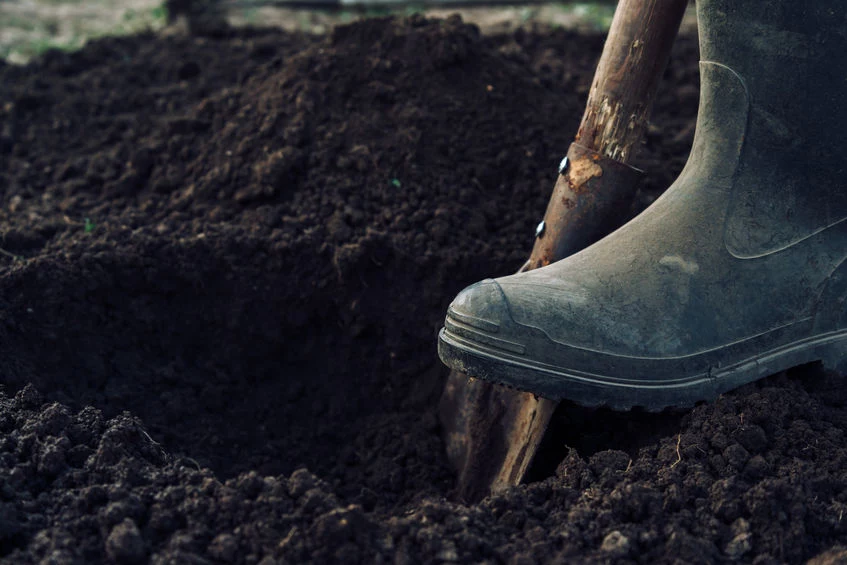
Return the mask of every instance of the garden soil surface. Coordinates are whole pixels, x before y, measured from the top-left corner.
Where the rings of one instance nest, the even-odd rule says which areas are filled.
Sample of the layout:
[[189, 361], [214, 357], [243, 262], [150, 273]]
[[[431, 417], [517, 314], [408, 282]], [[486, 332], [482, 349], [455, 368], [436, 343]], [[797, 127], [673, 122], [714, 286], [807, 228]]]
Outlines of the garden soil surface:
[[[561, 159], [576, 130], [603, 38], [544, 28], [487, 37], [458, 19], [434, 20], [364, 19], [321, 38], [271, 31], [216, 29], [203, 36], [138, 36], [94, 41], [77, 53], [49, 52], [26, 67], [0, 65], [0, 380], [0, 561], [11, 563], [504, 563], [604, 563], [845, 562], [847, 558], [847, 391], [840, 376], [811, 365], [769, 378], [680, 414], [615, 413], [563, 404], [533, 482], [470, 504], [456, 499], [435, 411], [446, 373], [435, 354], [435, 339], [449, 301], [467, 283], [516, 271], [528, 253]], [[629, 213], [649, 204], [681, 169], [691, 142], [698, 95], [697, 38], [681, 37], [677, 45], [637, 164], [649, 173]]]

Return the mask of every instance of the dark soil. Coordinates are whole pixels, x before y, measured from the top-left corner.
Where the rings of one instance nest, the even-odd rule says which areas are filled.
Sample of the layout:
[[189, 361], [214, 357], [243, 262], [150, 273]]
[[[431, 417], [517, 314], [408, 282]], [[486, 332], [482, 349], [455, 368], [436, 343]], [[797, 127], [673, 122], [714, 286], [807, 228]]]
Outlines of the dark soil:
[[[575, 132], [603, 39], [543, 29], [487, 38], [459, 20], [413, 20], [371, 20], [336, 29], [328, 38], [220, 29], [213, 36], [103, 39], [74, 54], [51, 52], [25, 68], [0, 64], [0, 376], [0, 559], [10, 563], [216, 563], [621, 562], [800, 562], [818, 555], [820, 564], [847, 560], [847, 396], [840, 377], [811, 366], [773, 377], [682, 414], [616, 414], [565, 406], [536, 482], [469, 505], [456, 502], [434, 412], [446, 372], [435, 356], [435, 336], [450, 298], [468, 282], [515, 271], [525, 259], [562, 155]], [[650, 174], [630, 212], [648, 204], [678, 174], [690, 145], [697, 102], [697, 39], [680, 38], [638, 164]]]

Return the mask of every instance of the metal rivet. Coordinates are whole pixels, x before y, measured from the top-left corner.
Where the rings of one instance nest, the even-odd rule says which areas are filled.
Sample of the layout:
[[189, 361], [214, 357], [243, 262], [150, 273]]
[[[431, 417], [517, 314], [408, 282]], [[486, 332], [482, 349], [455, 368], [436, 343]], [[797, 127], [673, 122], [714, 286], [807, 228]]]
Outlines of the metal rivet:
[[542, 236], [545, 230], [546, 226], [545, 221], [542, 220], [537, 226], [535, 232], [535, 236], [538, 238]]
[[559, 165], [558, 171], [560, 175], [564, 173], [567, 169], [569, 162], [568, 158], [566, 155], [561, 161]]

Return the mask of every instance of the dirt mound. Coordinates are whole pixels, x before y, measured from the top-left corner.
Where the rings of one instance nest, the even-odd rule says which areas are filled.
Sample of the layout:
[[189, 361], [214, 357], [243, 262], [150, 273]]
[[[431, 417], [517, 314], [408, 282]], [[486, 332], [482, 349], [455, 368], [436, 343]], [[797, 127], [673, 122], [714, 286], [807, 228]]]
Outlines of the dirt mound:
[[[15, 143], [9, 150], [9, 222], [3, 248], [28, 260], [10, 263], [5, 288], [9, 303], [7, 347], [15, 350], [7, 382], [15, 387], [31, 381], [67, 402], [135, 412], [170, 449], [190, 449], [194, 458], [226, 475], [250, 468], [266, 473], [289, 472], [301, 464], [325, 473], [338, 465], [337, 445], [351, 446], [373, 414], [433, 405], [443, 370], [431, 351], [447, 300], [462, 286], [487, 274], [512, 270], [521, 262], [533, 221], [544, 205], [551, 171], [577, 122], [579, 101], [546, 89], [532, 72], [486, 44], [475, 29], [456, 20], [434, 23], [415, 18], [405, 23], [379, 19], [340, 29], [325, 41], [291, 54], [284, 35], [278, 45], [264, 35], [250, 40], [168, 39], [157, 50], [145, 45], [153, 39], [101, 41], [90, 48], [102, 62], [92, 66], [93, 54], [51, 55], [11, 85], [10, 123]], [[223, 65], [208, 59], [223, 43], [236, 45]], [[578, 62], [585, 77], [596, 51]], [[550, 117], [571, 127], [550, 127]], [[68, 122], [55, 137], [51, 127]]]
[[[0, 398], [0, 557], [11, 562], [352, 562], [616, 560], [798, 560], [843, 543], [845, 408], [837, 377], [803, 370], [803, 380], [779, 376], [681, 416], [616, 415], [570, 408], [537, 482], [469, 506], [447, 501], [452, 483], [433, 410], [446, 372], [435, 357], [434, 339], [448, 301], [468, 282], [516, 270], [525, 257], [561, 157], [579, 121], [602, 39], [546, 30], [486, 38], [457, 19], [440, 21], [369, 19], [320, 38], [247, 30], [204, 39], [144, 36], [96, 41], [76, 54], [51, 52], [27, 67], [0, 66], [0, 375], [9, 395]], [[690, 145], [697, 100], [696, 40], [684, 37], [678, 44], [639, 163], [650, 175], [632, 211], [648, 203], [678, 174]]]

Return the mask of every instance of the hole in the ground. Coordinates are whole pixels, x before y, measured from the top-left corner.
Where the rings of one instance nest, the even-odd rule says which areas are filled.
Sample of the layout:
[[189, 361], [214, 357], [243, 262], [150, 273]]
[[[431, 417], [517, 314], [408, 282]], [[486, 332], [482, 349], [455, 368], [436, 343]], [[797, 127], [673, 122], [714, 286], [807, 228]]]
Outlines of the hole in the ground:
[[[173, 454], [184, 455], [226, 477], [250, 469], [264, 475], [288, 474], [302, 465], [357, 492], [363, 488], [404, 496], [417, 490], [444, 489], [450, 481], [433, 413], [444, 374], [431, 345], [432, 331], [426, 327], [429, 306], [412, 307], [406, 294], [420, 292], [421, 268], [407, 264], [383, 270], [364, 257], [355, 264], [363, 267], [352, 283], [341, 285], [330, 257], [315, 258], [312, 248], [293, 255], [279, 269], [265, 270], [227, 263], [201, 249], [186, 255], [165, 247], [140, 261], [127, 252], [99, 257], [85, 256], [59, 270], [55, 264], [28, 265], [7, 283], [14, 307], [1, 330], [0, 372], [11, 393], [30, 382], [50, 398], [77, 408], [92, 404], [110, 417], [127, 409], [141, 418], [151, 435]], [[298, 271], [309, 261], [309, 278], [304, 284]]]
[[585, 458], [603, 450], [620, 450], [635, 458], [641, 448], [656, 442], [662, 437], [674, 434], [679, 430], [685, 411], [667, 411], [659, 413], [650, 413], [638, 408], [623, 412], [614, 411], [607, 408], [586, 408], [564, 400], [558, 405], [527, 476], [529, 482], [542, 480], [554, 474], [558, 466], [567, 455], [569, 449], [575, 449], [579, 455]]

